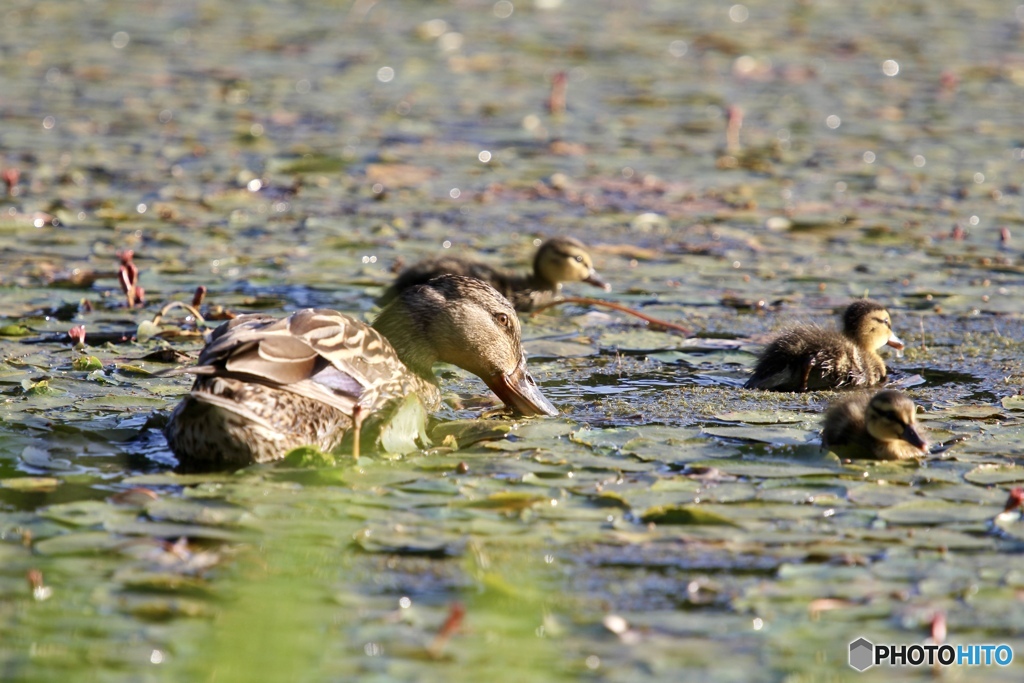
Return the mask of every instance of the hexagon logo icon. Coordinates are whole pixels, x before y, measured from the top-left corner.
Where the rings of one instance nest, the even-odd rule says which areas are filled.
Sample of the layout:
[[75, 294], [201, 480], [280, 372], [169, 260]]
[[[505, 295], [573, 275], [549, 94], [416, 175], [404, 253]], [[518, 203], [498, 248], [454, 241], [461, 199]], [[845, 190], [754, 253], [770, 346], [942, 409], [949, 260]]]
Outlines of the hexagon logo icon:
[[863, 672], [873, 665], [873, 651], [874, 647], [871, 642], [862, 637], [850, 643], [849, 648], [849, 665], [856, 670]]

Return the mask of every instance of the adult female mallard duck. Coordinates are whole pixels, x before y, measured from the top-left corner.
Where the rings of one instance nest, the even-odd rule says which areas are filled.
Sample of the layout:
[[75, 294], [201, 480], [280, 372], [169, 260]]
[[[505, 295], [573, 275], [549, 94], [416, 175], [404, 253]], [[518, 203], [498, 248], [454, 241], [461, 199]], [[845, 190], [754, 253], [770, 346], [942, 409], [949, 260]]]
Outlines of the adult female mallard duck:
[[928, 454], [928, 445], [916, 423], [916, 407], [911, 399], [896, 390], [884, 390], [873, 395], [863, 392], [845, 397], [833, 403], [824, 416], [822, 439], [822, 447], [837, 453], [842, 457], [890, 460], [918, 457]]
[[812, 325], [803, 325], [791, 328], [769, 343], [762, 352], [751, 376], [744, 387], [780, 391], [801, 391], [840, 388], [846, 386], [873, 386], [884, 380], [887, 374], [886, 365], [876, 350], [887, 345], [899, 350], [904, 348], [903, 342], [893, 333], [889, 314], [880, 303], [862, 298], [849, 305], [842, 316], [843, 327], [841, 332]]
[[377, 301], [383, 305], [395, 298], [399, 293], [412, 286], [423, 283], [443, 273], [450, 273], [474, 277], [489, 283], [510, 300], [518, 311], [529, 311], [541, 304], [551, 300], [559, 293], [563, 282], [585, 282], [608, 291], [611, 287], [597, 275], [590, 256], [582, 243], [575, 239], [567, 237], [556, 237], [548, 240], [539, 247], [534, 260], [533, 272], [529, 274], [509, 273], [480, 262], [455, 256], [447, 256], [422, 261], [402, 271], [393, 283]]
[[[479, 376], [512, 411], [525, 416], [558, 414], [527, 372], [517, 316], [508, 301], [486, 283], [468, 277], [445, 275], [405, 291], [381, 311], [372, 327], [339, 312], [306, 308], [280, 320], [264, 315], [244, 315], [216, 328], [195, 366], [181, 370], [197, 376], [189, 395], [176, 407], [164, 432], [183, 469], [205, 469], [271, 461], [297, 446], [314, 445], [328, 452], [338, 447], [349, 432], [357, 450], [359, 442], [398, 452], [413, 450], [426, 412], [440, 406], [440, 392], [431, 367], [438, 362], [452, 363]], [[419, 426], [410, 427], [406, 408], [411, 400]], [[406, 437], [389, 430], [394, 420], [403, 420]]]

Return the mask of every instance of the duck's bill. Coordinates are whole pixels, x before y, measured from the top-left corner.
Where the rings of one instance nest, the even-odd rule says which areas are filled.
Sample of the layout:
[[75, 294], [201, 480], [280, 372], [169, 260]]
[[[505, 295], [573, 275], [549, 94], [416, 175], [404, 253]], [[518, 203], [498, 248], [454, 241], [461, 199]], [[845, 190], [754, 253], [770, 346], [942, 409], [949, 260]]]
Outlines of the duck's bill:
[[917, 430], [914, 425], [907, 425], [904, 430], [901, 438], [926, 454], [928, 451], [928, 445], [926, 441]]
[[905, 345], [900, 338], [893, 333], [891, 333], [889, 338], [886, 343], [886, 345], [895, 349], [897, 358], [902, 358]]
[[605, 291], [611, 291], [611, 285], [599, 277], [595, 271], [591, 270], [587, 278], [583, 280], [583, 282], [602, 289]]
[[535, 381], [526, 369], [525, 358], [523, 358], [512, 373], [494, 375], [486, 381], [490, 388], [507, 406], [520, 415], [527, 416], [545, 415], [552, 416], [559, 414], [557, 409], [541, 392]]

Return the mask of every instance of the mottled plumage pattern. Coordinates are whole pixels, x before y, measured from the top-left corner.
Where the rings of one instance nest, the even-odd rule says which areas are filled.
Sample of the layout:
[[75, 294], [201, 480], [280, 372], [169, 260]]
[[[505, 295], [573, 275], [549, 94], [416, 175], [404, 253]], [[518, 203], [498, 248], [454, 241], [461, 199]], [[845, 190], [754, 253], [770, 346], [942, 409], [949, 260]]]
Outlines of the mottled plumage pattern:
[[510, 273], [481, 262], [456, 256], [447, 256], [421, 261], [402, 271], [377, 302], [383, 305], [391, 301], [401, 292], [415, 285], [424, 283], [441, 274], [456, 274], [476, 278], [487, 282], [512, 302], [517, 311], [528, 311], [553, 299], [561, 289], [561, 283], [582, 281], [606, 289], [610, 287], [598, 277], [593, 267], [592, 261], [583, 244], [573, 238], [557, 237], [547, 241], [540, 246], [534, 260], [533, 272], [528, 274]]
[[[764, 350], [752, 376], [746, 384], [747, 388], [757, 388], [786, 391], [834, 389], [849, 386], [870, 386], [880, 383], [887, 374], [884, 362], [877, 354], [860, 348], [839, 332], [811, 325], [801, 325], [790, 329], [769, 343]], [[803, 375], [807, 369], [807, 382], [803, 385]]]
[[187, 371], [198, 375], [189, 396], [176, 409], [165, 433], [172, 450], [187, 459], [195, 456], [213, 466], [241, 465], [272, 460], [294, 447], [312, 444], [329, 451], [339, 445], [352, 424], [352, 414], [358, 404], [364, 415], [384, 408], [389, 401], [413, 393], [419, 394], [428, 408], [435, 408], [440, 401], [437, 386], [405, 369], [386, 338], [373, 328], [338, 312], [322, 309], [304, 309], [281, 321], [262, 315], [241, 316], [217, 328], [195, 366]]
[[[279, 321], [264, 315], [242, 316], [216, 329], [196, 366], [182, 371], [198, 375], [190, 393], [175, 410], [164, 432], [183, 469], [206, 469], [237, 466], [279, 459], [289, 450], [306, 444], [333, 451], [351, 433], [362, 427], [359, 444], [409, 450], [420, 433], [411, 423], [439, 405], [440, 395], [432, 368], [436, 362], [449, 362], [477, 374], [511, 410], [523, 416], [557, 414], [528, 373], [520, 341], [520, 324], [510, 303], [485, 282], [449, 274], [405, 291], [383, 309], [372, 327], [339, 312], [307, 308]], [[401, 405], [405, 427], [388, 430], [387, 444], [377, 439]]]
[[835, 452], [843, 457], [893, 460], [923, 456], [927, 454], [927, 444], [916, 422], [916, 407], [911, 399], [895, 390], [886, 390], [873, 395], [866, 392], [859, 392], [842, 398], [834, 402], [825, 413], [822, 434], [822, 447]]
[[746, 387], [780, 391], [799, 391], [833, 389], [854, 386], [871, 386], [881, 383], [887, 376], [886, 365], [876, 350], [886, 344], [902, 350], [903, 344], [892, 332], [889, 314], [879, 303], [868, 300], [859, 300], [850, 305], [843, 313], [843, 332], [823, 328], [815, 325], [801, 325], [792, 327], [770, 342], [762, 352]]

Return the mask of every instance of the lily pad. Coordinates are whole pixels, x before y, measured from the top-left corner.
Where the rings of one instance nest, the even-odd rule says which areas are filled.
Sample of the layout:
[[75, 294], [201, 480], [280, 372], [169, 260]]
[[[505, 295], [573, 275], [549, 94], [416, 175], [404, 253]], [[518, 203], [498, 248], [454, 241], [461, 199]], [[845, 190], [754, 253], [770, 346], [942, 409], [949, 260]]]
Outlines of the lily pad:
[[1024, 395], [1016, 394], [1018, 395], [1008, 396], [1001, 399], [1001, 403], [1002, 407], [1008, 410], [1019, 411], [1024, 411]]
[[6, 489], [21, 491], [53, 491], [60, 485], [61, 480], [51, 477], [15, 477], [11, 478], [0, 479], [0, 486]]
[[1024, 466], [987, 464], [981, 465], [964, 474], [964, 479], [973, 483], [987, 485], [1024, 481]]
[[34, 544], [35, 551], [43, 555], [74, 555], [107, 553], [124, 545], [125, 539], [106, 532], [99, 531], [95, 532], [83, 532], [63, 534], [42, 540]]
[[748, 441], [754, 441], [776, 445], [804, 445], [817, 440], [817, 435], [806, 431], [782, 427], [777, 428], [756, 426], [752, 427], [744, 426], [717, 426], [704, 428], [704, 433], [722, 438], [736, 439]]
[[890, 523], [912, 525], [934, 525], [967, 522], [979, 522], [989, 520], [1001, 511], [1001, 508], [963, 503], [955, 503], [938, 500], [916, 500], [898, 504], [880, 511], [878, 516]]
[[509, 512], [527, 509], [540, 505], [549, 503], [550, 497], [530, 493], [514, 492], [497, 492], [482, 499], [469, 501], [463, 504], [465, 507]]

